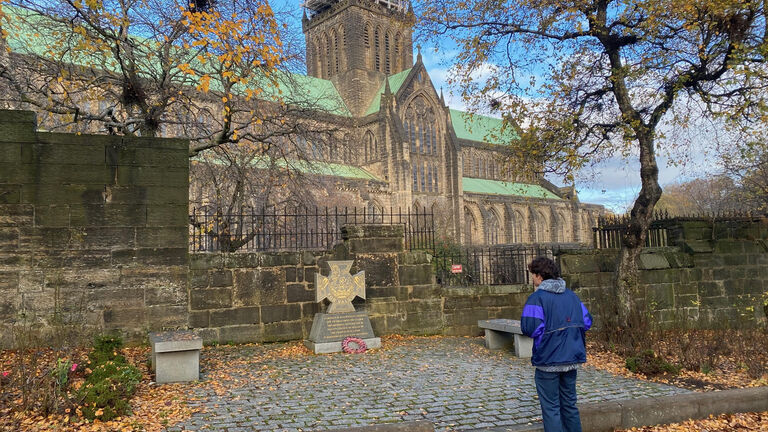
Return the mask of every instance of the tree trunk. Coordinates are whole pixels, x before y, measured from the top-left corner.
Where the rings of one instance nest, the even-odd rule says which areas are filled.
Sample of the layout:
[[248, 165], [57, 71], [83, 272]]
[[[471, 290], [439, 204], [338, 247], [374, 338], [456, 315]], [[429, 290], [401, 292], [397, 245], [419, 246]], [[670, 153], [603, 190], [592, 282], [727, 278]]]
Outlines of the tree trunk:
[[640, 294], [639, 289], [639, 273], [637, 264], [638, 258], [647, 238], [648, 230], [653, 217], [654, 206], [661, 196], [662, 190], [658, 183], [658, 167], [655, 156], [653, 133], [648, 130], [638, 134], [641, 169], [641, 190], [632, 208], [628, 225], [622, 239], [622, 247], [620, 251], [614, 280], [615, 316], [618, 328], [630, 330], [639, 324], [633, 321], [633, 317], [644, 317], [646, 311], [636, 310], [637, 306], [636, 300]]

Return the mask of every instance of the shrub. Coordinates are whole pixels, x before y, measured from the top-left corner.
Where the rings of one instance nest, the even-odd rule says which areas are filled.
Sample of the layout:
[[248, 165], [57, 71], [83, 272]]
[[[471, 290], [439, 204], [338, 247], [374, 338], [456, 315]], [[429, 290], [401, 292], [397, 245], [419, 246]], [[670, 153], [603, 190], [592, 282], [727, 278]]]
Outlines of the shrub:
[[92, 371], [86, 378], [85, 383], [78, 389], [77, 394], [82, 406], [81, 410], [84, 417], [90, 420], [98, 418], [103, 421], [108, 421], [117, 417], [130, 413], [130, 405], [129, 401], [135, 392], [142, 376], [140, 370], [134, 366], [127, 363], [125, 357], [120, 354], [123, 343], [119, 335], [98, 335], [94, 340], [94, 347], [89, 355]]
[[644, 350], [636, 355], [627, 358], [625, 363], [627, 369], [635, 373], [641, 373], [647, 376], [653, 376], [666, 373], [675, 374], [679, 373], [679, 369], [659, 356], [652, 350]]
[[82, 413], [85, 418], [92, 420], [96, 418], [105, 421], [130, 413], [130, 405], [129, 401], [135, 392], [137, 386], [141, 379], [141, 372], [135, 366], [117, 361], [109, 361], [96, 366], [78, 391], [82, 405]]

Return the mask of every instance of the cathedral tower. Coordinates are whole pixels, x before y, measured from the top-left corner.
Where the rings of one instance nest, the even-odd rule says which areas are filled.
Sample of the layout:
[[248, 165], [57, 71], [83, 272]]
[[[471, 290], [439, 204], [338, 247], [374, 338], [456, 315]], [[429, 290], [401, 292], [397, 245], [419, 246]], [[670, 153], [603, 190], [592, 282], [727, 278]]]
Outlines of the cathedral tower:
[[405, 0], [307, 0], [304, 4], [303, 30], [305, 35], [307, 51], [307, 71], [309, 75], [333, 81], [351, 111], [358, 116], [363, 113], [381, 85], [385, 76], [397, 73], [413, 66], [412, 28], [415, 20], [409, 1]]

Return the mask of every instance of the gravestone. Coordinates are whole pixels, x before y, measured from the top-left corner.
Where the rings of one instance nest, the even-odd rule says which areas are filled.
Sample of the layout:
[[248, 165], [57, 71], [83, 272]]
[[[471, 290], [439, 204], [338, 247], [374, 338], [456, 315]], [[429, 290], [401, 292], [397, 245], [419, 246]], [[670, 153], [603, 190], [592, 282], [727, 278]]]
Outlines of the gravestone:
[[328, 277], [315, 273], [316, 301], [321, 302], [327, 298], [330, 303], [326, 313], [317, 313], [314, 317], [309, 339], [304, 341], [306, 346], [315, 353], [332, 353], [342, 351], [342, 341], [349, 336], [362, 339], [368, 349], [380, 348], [381, 344], [380, 338], [375, 337], [367, 313], [363, 311], [355, 311], [352, 301], [356, 296], [365, 299], [365, 275], [364, 270], [354, 275], [350, 274], [353, 261], [329, 261], [330, 272]]

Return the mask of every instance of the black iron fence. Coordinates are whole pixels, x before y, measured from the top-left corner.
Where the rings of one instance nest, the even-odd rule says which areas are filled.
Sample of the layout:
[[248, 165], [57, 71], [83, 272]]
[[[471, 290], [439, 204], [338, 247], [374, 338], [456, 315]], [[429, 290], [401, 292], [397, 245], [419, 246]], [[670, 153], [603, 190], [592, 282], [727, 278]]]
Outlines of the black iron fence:
[[[725, 231], [725, 237], [731, 236], [731, 231], [736, 231], [741, 222], [761, 219], [766, 215], [756, 215], [746, 211], [734, 211], [711, 213], [702, 213], [679, 215], [672, 214], [666, 212], [656, 212], [650, 225], [646, 239], [645, 247], [664, 247], [669, 246], [668, 227], [675, 221], [703, 221], [720, 224]], [[619, 216], [606, 216], [598, 218], [597, 227], [593, 227], [594, 243], [596, 249], [617, 249], [622, 248], [622, 238], [628, 230], [630, 215], [621, 215]]]
[[204, 207], [193, 209], [190, 219], [190, 252], [232, 252], [328, 250], [341, 241], [341, 228], [345, 225], [378, 224], [390, 225], [399, 224], [404, 225], [406, 247], [411, 250], [434, 250], [434, 216], [431, 212], [395, 209], [370, 211], [364, 208], [306, 207], [277, 209], [273, 208], [244, 208], [236, 213], [225, 213], [216, 208]]
[[[603, 216], [598, 218], [597, 227], [593, 227], [594, 244], [596, 249], [618, 249], [622, 247], [622, 238], [628, 230], [630, 217], [627, 215], [619, 216]], [[645, 243], [645, 247], [664, 247], [668, 246], [668, 235], [666, 227], [658, 224], [657, 221], [664, 220], [666, 214], [659, 213], [654, 216], [654, 220], [649, 228]]]
[[539, 245], [517, 245], [497, 246], [481, 248], [458, 248], [451, 250], [436, 251], [433, 261], [436, 271], [436, 278], [438, 283], [444, 286], [499, 285], [524, 284], [531, 284], [530, 275], [527, 271], [527, 266], [535, 257], [544, 256], [554, 259], [554, 255], [563, 247], [572, 248], [578, 246], [570, 244], [543, 244]]

